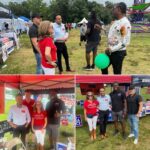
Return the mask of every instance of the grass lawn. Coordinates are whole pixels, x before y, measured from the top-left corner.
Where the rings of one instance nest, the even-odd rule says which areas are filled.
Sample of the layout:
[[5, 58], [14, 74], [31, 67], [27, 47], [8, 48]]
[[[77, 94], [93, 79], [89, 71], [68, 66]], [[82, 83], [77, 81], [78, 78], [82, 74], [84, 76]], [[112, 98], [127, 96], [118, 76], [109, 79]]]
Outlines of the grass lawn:
[[[100, 140], [99, 135], [99, 126], [97, 126], [97, 140], [95, 141], [90, 141], [89, 132], [87, 122], [84, 121], [83, 113], [83, 109], [81, 106], [77, 106], [76, 109], [76, 114], [80, 114], [82, 115], [83, 127], [77, 128], [76, 131], [76, 136], [77, 150], [81, 150], [84, 146], [84, 150], [103, 150], [101, 149], [108, 150], [150, 150], [149, 144], [150, 128], [150, 115], [147, 115], [147, 116], [140, 119], [140, 127], [139, 129], [140, 133], [139, 140], [139, 144], [135, 146], [133, 143], [133, 140], [135, 139], [129, 139], [123, 140], [120, 133], [116, 136], [112, 136], [114, 129], [113, 123], [109, 123], [107, 129], [108, 138], [103, 140]], [[85, 99], [85, 95], [81, 95], [80, 93], [80, 89], [78, 86], [76, 90], [77, 100], [83, 100]], [[142, 88], [141, 93], [144, 99], [145, 100], [150, 97], [150, 95], [148, 94], [146, 94], [146, 88]], [[128, 135], [130, 131], [128, 121], [127, 122], [126, 129], [127, 133]], [[107, 93], [111, 92], [110, 91], [110, 87], [108, 88], [106, 88]], [[121, 131], [121, 128], [120, 129]]]
[[[150, 34], [146, 33], [138, 34], [137, 32], [136, 34], [132, 34], [131, 43], [129, 47], [127, 49], [127, 53], [128, 53], [124, 61], [123, 70], [123, 74], [150, 74], [149, 60], [150, 54], [150, 44], [149, 40]], [[10, 55], [8, 59], [5, 64], [7, 65], [7, 67], [2, 69], [1, 67], [0, 72], [0, 74], [34, 74], [35, 72], [36, 64], [34, 56], [29, 39], [27, 35], [23, 34], [20, 38], [20, 42], [21, 48], [18, 50], [16, 50], [12, 53]], [[71, 68], [77, 72], [73, 73], [74, 74], [100, 74], [100, 70], [97, 69], [93, 71], [85, 71], [81, 68], [86, 65], [85, 58], [85, 47], [83, 43], [81, 47], [79, 45], [79, 30], [75, 29], [70, 32], [70, 37], [67, 43], [70, 60]], [[105, 49], [107, 44], [106, 43], [106, 36], [102, 34], [102, 39], [101, 44], [98, 49], [98, 53], [104, 52]], [[109, 70], [112, 75], [112, 70], [111, 66]], [[64, 74], [66, 74], [66, 72], [64, 71]], [[64, 64], [64, 60], [63, 59], [63, 64]], [[65, 65], [64, 68], [65, 71]]]
[[[107, 130], [108, 138], [103, 140], [100, 140], [99, 135], [99, 126], [97, 126], [97, 140], [93, 141], [90, 141], [87, 122], [83, 121], [83, 127], [77, 128], [76, 131], [76, 138], [77, 148], [75, 149], [79, 150], [83, 149], [84, 146], [84, 150], [103, 150], [101, 149], [108, 150], [150, 150], [149, 144], [150, 126], [149, 124], [150, 120], [150, 116], [146, 116], [146, 117], [140, 119], [140, 129], [139, 127], [140, 134], [139, 139], [139, 143], [138, 145], [134, 145], [133, 143], [133, 139], [126, 138], [128, 139], [124, 140], [123, 140], [120, 133], [116, 136], [112, 136], [114, 129], [113, 123], [109, 123], [107, 127]], [[77, 114], [83, 114], [83, 110], [79, 105], [77, 108]], [[129, 125], [127, 121], [127, 134], [129, 134]]]

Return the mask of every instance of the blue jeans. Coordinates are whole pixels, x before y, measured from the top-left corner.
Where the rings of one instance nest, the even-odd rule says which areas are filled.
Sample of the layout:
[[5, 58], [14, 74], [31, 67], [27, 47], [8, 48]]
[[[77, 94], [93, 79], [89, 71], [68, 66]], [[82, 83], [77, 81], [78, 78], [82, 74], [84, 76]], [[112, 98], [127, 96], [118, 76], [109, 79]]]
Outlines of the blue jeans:
[[41, 57], [39, 53], [35, 53], [36, 63], [37, 63], [36, 68], [36, 74], [42, 74], [41, 60]]
[[134, 136], [137, 140], [138, 139], [139, 133], [139, 118], [135, 115], [128, 115], [129, 122], [130, 124], [131, 134], [134, 134]]

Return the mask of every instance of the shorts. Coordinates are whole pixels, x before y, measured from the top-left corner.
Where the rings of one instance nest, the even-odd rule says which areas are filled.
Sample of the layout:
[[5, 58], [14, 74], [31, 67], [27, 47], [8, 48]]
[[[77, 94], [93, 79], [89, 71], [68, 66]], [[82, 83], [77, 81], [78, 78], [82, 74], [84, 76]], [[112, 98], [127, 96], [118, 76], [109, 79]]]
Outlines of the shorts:
[[124, 120], [123, 111], [118, 111], [120, 112], [112, 112], [112, 118], [114, 121], [118, 121], [119, 120], [121, 122], [125, 121]]
[[86, 36], [82, 35], [81, 34], [80, 39], [81, 43], [82, 41], [86, 41]]
[[86, 53], [90, 53], [92, 51], [97, 51], [97, 48], [99, 43], [97, 42], [87, 42], [86, 47]]
[[44, 143], [44, 142], [46, 131], [47, 130], [43, 129], [41, 130], [35, 130], [35, 134], [37, 142], [37, 143], [42, 145], [43, 147]]
[[47, 68], [42, 65], [42, 69], [43, 69], [45, 75], [55, 75], [55, 68]]
[[61, 125], [58, 125], [48, 124], [47, 128], [47, 132], [51, 138], [57, 139], [59, 135], [59, 126]]

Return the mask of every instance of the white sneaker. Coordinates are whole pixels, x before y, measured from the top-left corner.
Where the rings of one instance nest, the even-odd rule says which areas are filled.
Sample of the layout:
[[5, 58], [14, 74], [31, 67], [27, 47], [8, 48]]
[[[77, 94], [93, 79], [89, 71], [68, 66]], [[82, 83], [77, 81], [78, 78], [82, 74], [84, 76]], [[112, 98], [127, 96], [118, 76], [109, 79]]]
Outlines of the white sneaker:
[[138, 139], [135, 139], [134, 142], [134, 144], [138, 144]]
[[134, 134], [131, 133], [128, 137], [130, 138], [134, 137]]

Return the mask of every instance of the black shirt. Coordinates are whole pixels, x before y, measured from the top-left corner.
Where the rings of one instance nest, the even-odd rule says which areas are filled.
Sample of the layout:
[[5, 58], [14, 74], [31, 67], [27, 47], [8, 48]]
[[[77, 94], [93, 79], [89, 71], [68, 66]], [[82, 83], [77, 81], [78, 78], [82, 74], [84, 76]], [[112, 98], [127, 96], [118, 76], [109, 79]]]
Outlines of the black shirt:
[[95, 42], [99, 43], [101, 39], [100, 34], [100, 30], [94, 28], [95, 24], [97, 24], [101, 26], [101, 22], [99, 20], [95, 21], [91, 19], [91, 20], [88, 21], [87, 28], [90, 29], [90, 33], [86, 34], [87, 38], [87, 41], [91, 42]]
[[142, 97], [139, 95], [136, 94], [132, 96], [131, 95], [127, 96], [127, 113], [130, 114], [137, 114], [139, 109], [139, 104], [142, 100]]
[[125, 99], [126, 101], [126, 96], [124, 92], [120, 90], [115, 91], [117, 90], [114, 90], [114, 91], [110, 93], [110, 95], [112, 103], [112, 111], [116, 112], [123, 111], [124, 107]]
[[34, 46], [31, 40], [31, 38], [38, 38], [38, 26], [34, 24], [30, 27], [29, 31], [29, 35], [32, 46], [33, 50], [34, 53], [38, 53], [38, 52]]
[[53, 99], [49, 102], [47, 103], [46, 107], [48, 122], [48, 124], [54, 124], [59, 125], [60, 123], [60, 117], [56, 118], [55, 115], [56, 112], [60, 113], [61, 111], [64, 112], [65, 112], [65, 104], [64, 103], [61, 99], [55, 98]]

